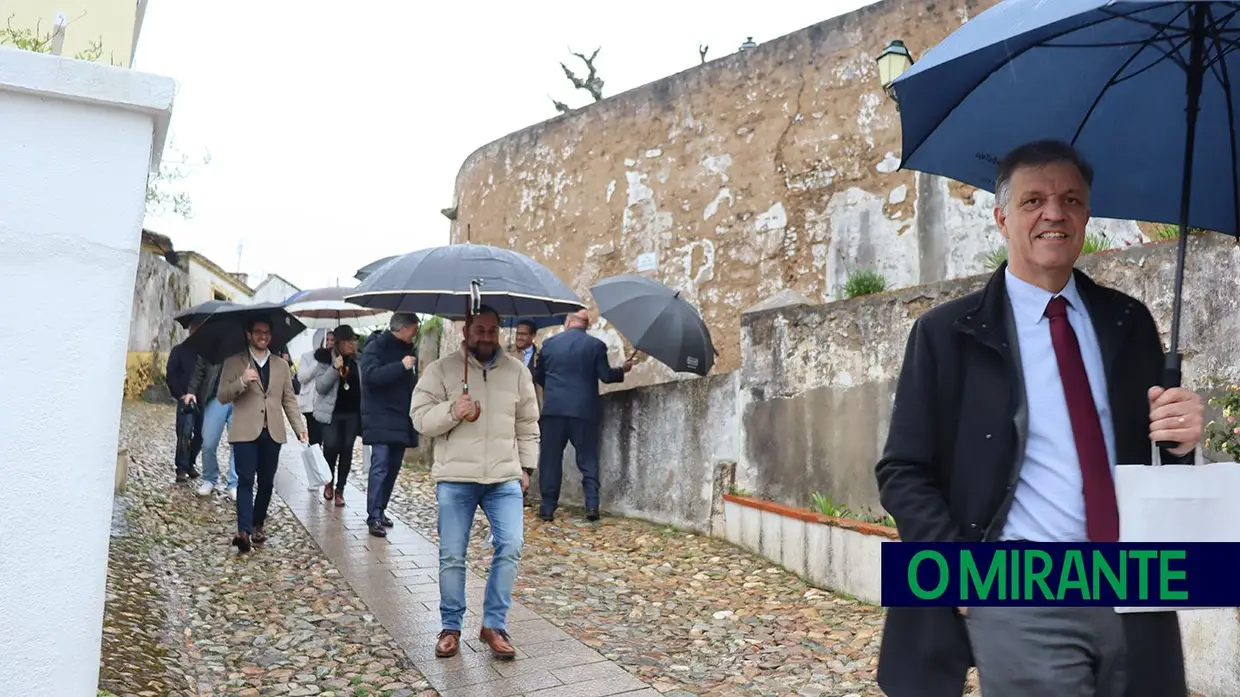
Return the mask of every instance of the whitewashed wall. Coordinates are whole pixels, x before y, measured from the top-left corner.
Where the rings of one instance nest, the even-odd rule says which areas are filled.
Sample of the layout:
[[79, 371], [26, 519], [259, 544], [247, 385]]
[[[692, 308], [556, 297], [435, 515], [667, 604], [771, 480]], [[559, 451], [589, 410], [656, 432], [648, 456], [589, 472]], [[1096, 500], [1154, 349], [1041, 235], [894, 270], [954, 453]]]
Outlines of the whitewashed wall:
[[[37, 344], [40, 350], [11, 351], [0, 364], [0, 380], [5, 395], [21, 396], [22, 405], [0, 418], [0, 464], [6, 473], [4, 505], [0, 507], [0, 617], [0, 694], [87, 697], [97, 691], [114, 473], [125, 365], [148, 171], [158, 165], [176, 86], [170, 79], [92, 63], [0, 47], [0, 292], [0, 327], [18, 332], [27, 347]], [[67, 337], [65, 319], [90, 314], [90, 335]], [[55, 522], [72, 521], [69, 530]]]

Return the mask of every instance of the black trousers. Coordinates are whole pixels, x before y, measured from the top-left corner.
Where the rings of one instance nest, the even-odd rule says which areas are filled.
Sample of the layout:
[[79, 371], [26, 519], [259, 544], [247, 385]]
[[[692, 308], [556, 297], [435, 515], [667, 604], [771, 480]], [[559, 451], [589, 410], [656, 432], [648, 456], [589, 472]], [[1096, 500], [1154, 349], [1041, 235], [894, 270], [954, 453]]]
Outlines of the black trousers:
[[350, 469], [355, 443], [360, 431], [360, 413], [337, 413], [333, 415], [331, 424], [320, 424], [323, 439], [322, 443], [325, 458], [332, 472], [336, 492], [343, 492]]
[[308, 442], [309, 445], [323, 445], [323, 425], [315, 419], [312, 412], [305, 412], [303, 415], [307, 426]]
[[598, 455], [599, 423], [590, 419], [556, 416], [545, 416], [540, 419], [541, 442], [539, 463], [540, 511], [543, 515], [552, 515], [557, 508], [562, 482], [563, 457], [565, 445], [571, 441], [576, 452], [576, 462], [582, 476], [585, 503], [588, 510], [597, 510], [599, 506], [599, 466]]
[[[175, 472], [189, 472], [193, 467], [203, 447], [203, 425], [204, 421], [203, 410], [197, 407], [191, 408], [180, 402], [177, 407], [176, 418], [177, 446], [175, 456]], [[192, 437], [188, 442], [180, 436], [189, 427], [192, 422]]]
[[238, 478], [238, 494], [236, 504], [238, 531], [250, 533], [264, 525], [273, 492], [281, 445], [272, 439], [266, 428], [255, 441], [232, 443]]

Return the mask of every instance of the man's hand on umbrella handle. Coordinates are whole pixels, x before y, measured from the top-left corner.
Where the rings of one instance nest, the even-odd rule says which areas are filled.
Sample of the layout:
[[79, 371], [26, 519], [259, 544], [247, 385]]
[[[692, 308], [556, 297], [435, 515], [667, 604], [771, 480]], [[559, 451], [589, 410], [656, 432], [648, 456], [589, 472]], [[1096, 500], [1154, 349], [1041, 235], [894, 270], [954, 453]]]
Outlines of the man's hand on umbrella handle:
[[412, 355], [407, 355], [403, 357], [401, 362], [406, 370], [412, 370], [415, 360]]
[[458, 397], [454, 403], [452, 409], [452, 415], [458, 421], [464, 420], [466, 417], [474, 415], [476, 410], [476, 406], [472, 398], [467, 392]]
[[247, 386], [251, 383], [259, 379], [259, 376], [256, 370], [252, 367], [248, 367], [243, 373], [242, 378], [243, 385]]
[[193, 394], [186, 394], [182, 399], [184, 404], [188, 405], [192, 404], [196, 404], [196, 396]]

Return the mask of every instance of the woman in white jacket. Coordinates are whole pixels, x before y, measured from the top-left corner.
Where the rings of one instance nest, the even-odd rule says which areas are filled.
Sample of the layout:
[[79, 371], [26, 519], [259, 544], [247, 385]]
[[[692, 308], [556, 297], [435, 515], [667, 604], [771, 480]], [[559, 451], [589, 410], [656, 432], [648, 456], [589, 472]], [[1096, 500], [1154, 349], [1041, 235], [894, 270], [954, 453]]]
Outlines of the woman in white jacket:
[[308, 441], [310, 445], [322, 444], [323, 429], [321, 424], [312, 417], [317, 396], [315, 385], [315, 379], [320, 372], [331, 367], [318, 362], [314, 354], [320, 348], [331, 350], [334, 346], [334, 334], [326, 329], [319, 329], [315, 331], [313, 347], [301, 356], [298, 366], [297, 377], [301, 388], [298, 397], [299, 407], [306, 421], [308, 432]]

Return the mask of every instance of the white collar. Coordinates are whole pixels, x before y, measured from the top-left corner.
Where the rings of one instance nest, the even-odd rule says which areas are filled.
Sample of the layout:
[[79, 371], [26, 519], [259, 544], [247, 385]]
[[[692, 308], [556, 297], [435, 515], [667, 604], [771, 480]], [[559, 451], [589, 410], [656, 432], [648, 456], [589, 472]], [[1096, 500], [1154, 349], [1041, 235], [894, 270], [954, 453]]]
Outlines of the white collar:
[[1035, 325], [1043, 319], [1047, 305], [1053, 297], [1062, 296], [1068, 301], [1069, 307], [1081, 312], [1086, 311], [1075, 280], [1075, 273], [1071, 276], [1062, 290], [1057, 293], [1052, 293], [1017, 277], [1012, 273], [1009, 266], [1005, 271], [1007, 293], [1018, 323], [1024, 326]]

